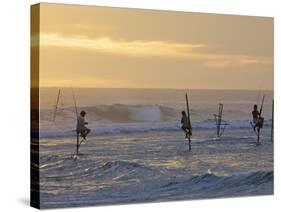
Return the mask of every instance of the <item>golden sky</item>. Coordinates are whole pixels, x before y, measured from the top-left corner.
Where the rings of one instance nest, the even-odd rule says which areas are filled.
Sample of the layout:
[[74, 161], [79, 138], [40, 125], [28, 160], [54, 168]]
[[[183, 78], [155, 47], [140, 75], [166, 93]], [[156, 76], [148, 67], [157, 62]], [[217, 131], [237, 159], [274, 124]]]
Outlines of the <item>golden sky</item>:
[[40, 86], [57, 87], [96, 87], [153, 88], [226, 89], [273, 89], [273, 18], [221, 15], [164, 11], [144, 10], [56, 4], [50, 4], [42, 3], [40, 9]]

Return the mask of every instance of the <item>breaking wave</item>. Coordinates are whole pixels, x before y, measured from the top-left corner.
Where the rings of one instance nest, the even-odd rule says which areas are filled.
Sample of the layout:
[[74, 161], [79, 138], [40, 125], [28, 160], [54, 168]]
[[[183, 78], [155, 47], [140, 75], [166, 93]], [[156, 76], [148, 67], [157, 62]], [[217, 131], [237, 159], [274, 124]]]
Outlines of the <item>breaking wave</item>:
[[[87, 111], [87, 119], [94, 121], [108, 121], [118, 123], [143, 122], [155, 122], [168, 121], [177, 119], [179, 115], [179, 111], [178, 111], [173, 108], [157, 104], [153, 105], [132, 105], [116, 104], [111, 105], [101, 105], [86, 107], [82, 108]], [[74, 108], [65, 108], [63, 109], [59, 109], [57, 115], [57, 119], [71, 118], [75, 118]], [[46, 120], [50, 119], [53, 115], [54, 111], [49, 109], [46, 109], [41, 111], [41, 119]]]
[[[98, 135], [119, 134], [160, 131], [179, 131], [181, 130], [179, 121], [181, 117], [180, 111], [174, 108], [161, 105], [134, 105], [115, 104], [111, 105], [100, 105], [82, 108], [87, 111], [87, 121], [91, 124], [95, 124], [88, 127], [91, 128], [92, 134]], [[53, 118], [53, 110], [45, 109], [40, 112], [40, 137], [53, 137], [72, 136], [75, 134], [74, 127], [76, 117], [75, 115], [74, 108], [65, 108], [65, 109], [57, 111], [57, 116], [56, 123], [49, 120]], [[205, 117], [211, 117], [210, 112], [201, 110], [195, 110], [191, 111], [192, 119], [192, 127], [195, 129], [212, 129], [216, 128], [214, 119], [208, 119], [201, 121], [193, 121], [202, 119]], [[228, 120], [221, 123], [226, 124], [226, 128], [233, 128], [237, 129], [242, 128], [251, 128], [250, 120]], [[271, 126], [271, 120], [265, 120], [264, 126]], [[239, 110], [235, 112], [239, 115]]]
[[[167, 191], [171, 190], [180, 191], [188, 188], [191, 193], [204, 193], [208, 197], [223, 197], [239, 195], [242, 193], [250, 195], [257, 195], [262, 189], [264, 193], [272, 194], [273, 186], [273, 180], [274, 176], [273, 171], [258, 171], [256, 172], [245, 173], [227, 176], [220, 176], [210, 173], [205, 174], [192, 177], [188, 179], [174, 180], [168, 182], [162, 186], [162, 191]], [[267, 190], [263, 189], [265, 184], [270, 185]], [[200, 195], [198, 197], [202, 198]], [[197, 196], [192, 196], [195, 198]], [[207, 194], [211, 194], [210, 196]]]
[[[91, 127], [91, 135], [107, 135], [122, 134], [139, 133], [169, 131], [181, 131], [180, 123], [173, 121], [171, 122], [166, 122], [146, 123], [142, 123], [120, 124], [104, 124], [101, 126]], [[69, 130], [40, 130], [40, 137], [55, 137], [74, 136], [75, 134], [74, 129]], [[250, 120], [235, 120], [233, 121], [229, 121], [225, 128], [229, 129], [243, 129], [251, 127]], [[214, 120], [207, 120], [200, 122], [192, 122], [193, 129], [215, 129], [216, 127]], [[270, 126], [272, 120], [266, 120], [263, 126]]]

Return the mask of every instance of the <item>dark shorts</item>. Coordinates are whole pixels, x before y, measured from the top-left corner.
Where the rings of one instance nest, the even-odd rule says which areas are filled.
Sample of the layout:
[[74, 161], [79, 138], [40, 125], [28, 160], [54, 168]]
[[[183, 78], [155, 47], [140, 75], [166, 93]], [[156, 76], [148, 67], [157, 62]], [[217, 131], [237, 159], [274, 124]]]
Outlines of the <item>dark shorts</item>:
[[192, 132], [190, 128], [184, 126], [180, 127], [182, 128], [182, 130], [190, 135], [192, 135]]
[[84, 126], [85, 127], [81, 127], [76, 130], [78, 132], [76, 133], [84, 134], [82, 133], [87, 133], [88, 134], [91, 130], [88, 128]]
[[254, 118], [253, 123], [254, 123], [256, 127], [262, 128], [263, 126], [264, 118], [262, 117], [259, 118], [255, 119]]

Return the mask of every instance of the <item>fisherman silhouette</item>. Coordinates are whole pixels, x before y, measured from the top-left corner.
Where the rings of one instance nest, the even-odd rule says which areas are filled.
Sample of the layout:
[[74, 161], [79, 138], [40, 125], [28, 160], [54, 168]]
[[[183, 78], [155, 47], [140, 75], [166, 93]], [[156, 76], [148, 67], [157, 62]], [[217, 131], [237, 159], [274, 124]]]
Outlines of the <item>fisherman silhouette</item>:
[[184, 132], [185, 132], [186, 136], [187, 139], [189, 134], [190, 136], [192, 135], [190, 122], [188, 117], [187, 116], [185, 111], [182, 111], [182, 115], [181, 122], [182, 126], [181, 127]]
[[80, 113], [80, 116], [77, 117], [77, 126], [76, 130], [78, 134], [80, 134], [82, 138], [86, 140], [87, 135], [89, 134], [91, 130], [84, 125], [88, 125], [88, 122], [85, 121], [85, 117], [86, 113], [83, 109]]
[[252, 114], [253, 118], [254, 127], [253, 128], [255, 132], [256, 130], [257, 127], [259, 131], [260, 128], [262, 128], [263, 124], [263, 118], [258, 110], [258, 106], [255, 104], [253, 108]]

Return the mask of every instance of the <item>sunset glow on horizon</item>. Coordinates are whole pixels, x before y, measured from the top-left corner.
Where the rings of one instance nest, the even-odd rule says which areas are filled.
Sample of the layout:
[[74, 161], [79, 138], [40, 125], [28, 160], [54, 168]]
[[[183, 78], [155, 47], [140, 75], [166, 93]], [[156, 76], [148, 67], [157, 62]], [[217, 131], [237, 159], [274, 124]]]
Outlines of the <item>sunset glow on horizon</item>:
[[144, 10], [52, 4], [42, 3], [40, 13], [40, 87], [102, 87], [113, 88], [117, 87], [132, 88], [172, 88], [179, 89], [183, 88], [198, 89], [273, 89], [273, 18], [222, 15]]

